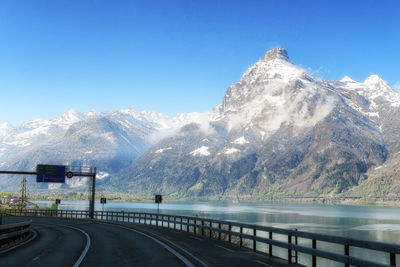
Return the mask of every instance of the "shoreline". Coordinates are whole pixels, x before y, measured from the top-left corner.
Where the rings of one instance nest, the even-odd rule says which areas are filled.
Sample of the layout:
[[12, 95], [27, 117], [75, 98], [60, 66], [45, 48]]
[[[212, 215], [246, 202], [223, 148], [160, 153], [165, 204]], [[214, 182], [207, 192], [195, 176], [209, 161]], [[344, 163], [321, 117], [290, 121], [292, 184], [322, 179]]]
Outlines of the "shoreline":
[[[169, 198], [165, 195], [164, 200], [166, 202], [197, 202], [228, 202], [234, 204], [238, 204], [242, 202], [272, 203], [298, 203], [315, 204], [338, 205], [370, 206], [395, 207], [400, 207], [400, 199], [387, 199], [365, 198], [336, 198], [314, 197], [291, 197], [267, 199], [252, 199], [246, 198], [240, 199], [222, 198], [218, 199], [214, 198]], [[106, 200], [110, 202], [143, 203], [144, 202], [153, 203], [155, 199], [148, 197], [127, 198], [119, 197], [111, 197]], [[87, 199], [65, 198], [61, 196], [55, 197], [50, 195], [47, 199], [31, 197], [30, 201], [55, 201], [56, 198], [60, 198], [64, 201], [90, 201]], [[101, 200], [96, 198], [97, 201]]]

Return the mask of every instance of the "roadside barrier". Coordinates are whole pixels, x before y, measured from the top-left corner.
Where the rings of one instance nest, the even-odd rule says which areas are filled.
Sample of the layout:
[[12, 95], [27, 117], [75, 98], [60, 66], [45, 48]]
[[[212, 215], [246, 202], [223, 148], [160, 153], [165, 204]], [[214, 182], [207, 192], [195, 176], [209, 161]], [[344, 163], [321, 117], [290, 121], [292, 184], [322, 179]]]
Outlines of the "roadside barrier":
[[[309, 257], [306, 264], [315, 267], [320, 259], [325, 259], [344, 264], [344, 266], [395, 266], [400, 253], [400, 245], [388, 243], [363, 240], [298, 231], [294, 229], [286, 229], [235, 222], [188, 216], [171, 215], [137, 212], [95, 211], [94, 218], [98, 220], [124, 222], [148, 225], [188, 232], [198, 235], [221, 240], [235, 244], [241, 247], [246, 247], [256, 252], [285, 259], [290, 263], [304, 263], [299, 261], [299, 254], [302, 254], [303, 258]], [[81, 210], [2, 210], [0, 213], [4, 215], [27, 216], [40, 216], [79, 219], [89, 219], [89, 211]], [[380, 261], [366, 260], [361, 256], [366, 254], [377, 255], [372, 258]], [[282, 250], [287, 251], [282, 256]], [[382, 252], [385, 256], [381, 257]]]
[[0, 225], [0, 252], [4, 247], [8, 247], [12, 244], [17, 244], [25, 240], [31, 233], [30, 228], [31, 224], [31, 220], [17, 223]]

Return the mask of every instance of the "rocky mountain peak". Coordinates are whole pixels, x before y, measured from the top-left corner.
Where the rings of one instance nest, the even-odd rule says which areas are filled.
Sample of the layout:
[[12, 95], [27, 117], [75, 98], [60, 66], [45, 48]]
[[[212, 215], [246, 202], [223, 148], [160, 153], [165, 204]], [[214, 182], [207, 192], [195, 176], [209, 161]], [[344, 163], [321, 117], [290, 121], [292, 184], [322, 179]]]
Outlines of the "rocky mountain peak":
[[278, 59], [280, 59], [286, 61], [290, 61], [289, 58], [287, 51], [283, 47], [279, 46], [267, 51], [263, 58], [263, 61], [267, 62], [271, 60]]
[[341, 82], [347, 83], [348, 82], [357, 82], [348, 76], [344, 76], [340, 81]]
[[375, 74], [374, 74], [372, 75], [371, 75], [365, 79], [364, 84], [376, 87], [389, 87], [389, 86], [386, 81], [385, 81], [379, 76]]
[[75, 109], [72, 108], [68, 110], [60, 117], [61, 122], [62, 121], [67, 122], [74, 122], [79, 121], [83, 119], [84, 119], [84, 115], [80, 112]]

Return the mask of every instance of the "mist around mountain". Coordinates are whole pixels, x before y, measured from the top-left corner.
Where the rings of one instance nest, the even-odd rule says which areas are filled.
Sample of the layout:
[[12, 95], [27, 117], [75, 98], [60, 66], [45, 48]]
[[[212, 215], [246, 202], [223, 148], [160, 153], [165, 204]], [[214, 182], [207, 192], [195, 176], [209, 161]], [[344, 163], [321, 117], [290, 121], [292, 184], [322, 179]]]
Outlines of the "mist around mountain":
[[[338, 81], [327, 81], [314, 77], [304, 69], [293, 64], [284, 48], [278, 47], [269, 51], [243, 74], [238, 82], [228, 88], [221, 104], [206, 113], [181, 114], [171, 118], [160, 113], [130, 109], [111, 112], [97, 112], [81, 113], [72, 109], [54, 120], [35, 120], [16, 127], [4, 123], [0, 125], [0, 169], [30, 170], [38, 163], [97, 166], [99, 171], [99, 188], [143, 196], [158, 193], [174, 198], [232, 198], [261, 199], [286, 195], [347, 195], [396, 196], [400, 191], [399, 173], [400, 167], [400, 97], [380, 76], [372, 75], [362, 82], [358, 82], [347, 76]], [[77, 188], [85, 184], [85, 180], [71, 179], [65, 187]], [[14, 186], [6, 179], [0, 176], [0, 188], [5, 189]]]
[[[197, 113], [185, 114], [180, 114], [173, 118], [151, 111], [143, 111], [139, 112], [132, 108], [113, 112], [97, 112], [93, 110], [85, 114], [72, 109], [64, 113], [61, 117], [50, 120], [37, 119], [15, 127], [4, 124], [4, 133], [0, 140], [0, 169], [8, 170], [34, 171], [37, 164], [59, 164], [77, 166], [99, 166], [97, 178], [100, 184], [111, 175], [130, 165], [135, 159], [160, 139], [173, 133], [176, 129], [199, 116]], [[36, 188], [57, 188], [61, 187], [72, 188], [86, 186], [87, 178], [74, 177], [74, 179], [67, 179], [67, 184], [35, 184], [35, 178], [28, 179], [29, 186]], [[4, 190], [16, 189], [19, 185], [15, 182], [16, 176], [4, 176], [0, 177], [0, 187]]]
[[[247, 198], [251, 199], [275, 197], [282, 195], [311, 195], [364, 194], [370, 177], [375, 177], [375, 169], [392, 173], [391, 180], [396, 181], [396, 170], [385, 165], [399, 156], [399, 118], [400, 97], [378, 76], [372, 75], [363, 82], [356, 82], [347, 77], [339, 81], [327, 81], [313, 77], [307, 71], [291, 63], [286, 49], [279, 47], [267, 52], [264, 57], [246, 71], [238, 83], [228, 88], [222, 103], [210, 112], [208, 121], [187, 125], [176, 135], [161, 141], [142, 155], [116, 177], [134, 194], [147, 194], [159, 192], [179, 198], [186, 197]], [[376, 188], [367, 194], [378, 195], [390, 193]]]

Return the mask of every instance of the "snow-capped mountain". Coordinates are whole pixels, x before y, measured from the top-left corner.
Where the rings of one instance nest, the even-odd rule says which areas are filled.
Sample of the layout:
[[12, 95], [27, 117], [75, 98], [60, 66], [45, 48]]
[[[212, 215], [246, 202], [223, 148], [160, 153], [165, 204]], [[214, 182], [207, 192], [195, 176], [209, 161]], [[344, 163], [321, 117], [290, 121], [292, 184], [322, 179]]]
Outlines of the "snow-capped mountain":
[[229, 125], [229, 129], [234, 129], [238, 127], [248, 127], [257, 128], [265, 139], [281, 127], [282, 123], [287, 124], [291, 124], [297, 127], [302, 127], [313, 126], [331, 112], [337, 100], [336, 97], [335, 89], [322, 81], [315, 80], [303, 69], [296, 66], [290, 62], [286, 50], [279, 47], [275, 49], [267, 52], [263, 59], [259, 61], [245, 72], [239, 82], [229, 88], [225, 95], [223, 103], [218, 108], [215, 120], [225, 120]]
[[371, 75], [363, 82], [358, 82], [353, 80], [347, 76], [336, 82], [332, 82], [332, 85], [337, 87], [340, 92], [344, 95], [353, 94], [353, 97], [348, 98], [347, 102], [350, 106], [376, 123], [385, 140], [385, 144], [389, 151], [395, 152], [400, 149], [400, 131], [400, 95], [391, 88], [386, 81], [385, 81], [377, 75]]
[[[160, 138], [171, 134], [184, 124], [198, 117], [198, 114], [177, 115], [177, 117], [171, 118], [163, 114], [151, 111], [137, 111], [132, 108], [111, 112], [97, 112], [93, 110], [86, 113], [82, 113], [72, 109], [67, 111], [61, 116], [51, 120], [37, 119], [15, 127], [5, 123], [1, 125], [0, 148], [0, 169], [17, 170], [33, 170], [38, 163], [51, 164], [82, 165], [99, 166], [98, 170], [104, 174], [99, 176], [105, 178], [127, 166]], [[69, 186], [79, 186], [85, 183], [85, 179], [76, 178], [67, 181]], [[0, 179], [0, 186], [7, 188], [11, 185], [9, 177], [3, 175]]]
[[377, 75], [373, 74], [365, 79], [366, 80], [362, 82], [358, 82], [354, 80], [347, 76], [343, 77], [339, 82], [343, 88], [355, 91], [370, 101], [371, 101], [372, 107], [376, 107], [376, 105], [383, 104], [385, 105], [389, 103], [391, 107], [400, 107], [400, 95], [395, 92], [389, 85], [387, 82]]
[[184, 126], [177, 135], [162, 140], [139, 158], [119, 176], [134, 194], [148, 194], [160, 192], [179, 197], [213, 196], [224, 197], [265, 197], [276, 192], [282, 192], [299, 194], [316, 193], [339, 193], [362, 183], [368, 170], [384, 163], [389, 155], [386, 136], [387, 124], [377, 119], [381, 111], [389, 106], [398, 112], [397, 103], [399, 96], [380, 78], [373, 75], [362, 83], [358, 83], [346, 77], [340, 81], [329, 82], [313, 77], [305, 70], [290, 62], [287, 51], [280, 46], [267, 52], [265, 56], [248, 69], [243, 75], [238, 83], [228, 88], [222, 103], [213, 110], [205, 120]]
[[[346, 76], [338, 81], [326, 81], [314, 77], [305, 70], [290, 61], [287, 51], [280, 46], [269, 51], [243, 74], [238, 82], [228, 88], [221, 104], [206, 113], [179, 114], [172, 118], [153, 111], [137, 111], [132, 108], [110, 112], [97, 112], [93, 110], [87, 113], [70, 110], [58, 118], [47, 120], [38, 119], [16, 126], [0, 123], [0, 169], [31, 170], [38, 163], [97, 166], [99, 173], [99, 185], [119, 191], [142, 195], [160, 193], [174, 197], [265, 198], [280, 194], [334, 194], [341, 193], [356, 194], [365, 193], [375, 195], [400, 193], [400, 182], [398, 177], [400, 166], [400, 98], [385, 81], [375, 74], [360, 83]], [[0, 176], [0, 188], [12, 188], [18, 185]], [[67, 186], [73, 187], [83, 185], [86, 180], [70, 179]]]
[[0, 138], [2, 138], [6, 135], [7, 135], [10, 130], [12, 127], [10, 123], [6, 122], [4, 123], [0, 123]]

